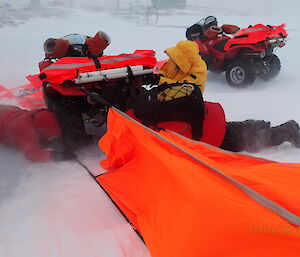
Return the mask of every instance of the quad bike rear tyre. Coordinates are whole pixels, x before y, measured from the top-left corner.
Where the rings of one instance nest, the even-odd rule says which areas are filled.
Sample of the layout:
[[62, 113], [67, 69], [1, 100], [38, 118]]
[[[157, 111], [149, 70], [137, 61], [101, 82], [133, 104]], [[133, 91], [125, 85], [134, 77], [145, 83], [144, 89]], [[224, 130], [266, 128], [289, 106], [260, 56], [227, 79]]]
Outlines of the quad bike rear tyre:
[[262, 62], [262, 69], [260, 72], [259, 76], [262, 80], [267, 81], [268, 81], [276, 77], [279, 73], [281, 69], [281, 64], [280, 59], [275, 55], [271, 55], [273, 56], [268, 56], [263, 59]]
[[257, 70], [252, 64], [240, 61], [236, 61], [236, 62], [231, 63], [227, 68], [225, 72], [226, 80], [227, 82], [230, 86], [240, 88], [248, 86], [252, 84], [253, 84], [256, 79], [257, 75]]

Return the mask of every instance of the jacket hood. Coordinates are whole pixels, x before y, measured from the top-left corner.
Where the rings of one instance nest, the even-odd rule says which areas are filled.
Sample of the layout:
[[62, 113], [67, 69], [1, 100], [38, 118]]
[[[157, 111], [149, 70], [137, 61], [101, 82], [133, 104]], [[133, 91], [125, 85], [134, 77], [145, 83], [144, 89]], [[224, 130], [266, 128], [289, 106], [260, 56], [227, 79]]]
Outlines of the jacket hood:
[[196, 43], [192, 41], [185, 40], [183, 41], [179, 41], [176, 45], [175, 47], [170, 47], [165, 50], [166, 54], [170, 57], [180, 69], [182, 72], [186, 73], [190, 70], [195, 58], [199, 53], [199, 49], [197, 43]]

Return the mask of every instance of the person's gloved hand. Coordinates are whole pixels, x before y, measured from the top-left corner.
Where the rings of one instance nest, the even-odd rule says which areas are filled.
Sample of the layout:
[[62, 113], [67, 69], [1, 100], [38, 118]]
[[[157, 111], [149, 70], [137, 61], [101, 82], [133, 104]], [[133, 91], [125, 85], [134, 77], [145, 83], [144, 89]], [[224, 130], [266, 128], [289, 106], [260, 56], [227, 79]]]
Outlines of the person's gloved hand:
[[62, 136], [58, 136], [56, 137], [55, 137], [48, 139], [47, 146], [47, 148], [57, 152], [62, 152], [66, 151], [66, 150], [63, 137]]
[[142, 80], [143, 84], [146, 85], [153, 84], [151, 85], [156, 85], [158, 84], [160, 79], [160, 75], [151, 73], [152, 74], [148, 74], [144, 75], [143, 79]]
[[52, 159], [55, 161], [61, 161], [75, 159], [76, 157], [76, 155], [74, 153], [70, 152], [58, 152], [54, 151], [52, 154]]

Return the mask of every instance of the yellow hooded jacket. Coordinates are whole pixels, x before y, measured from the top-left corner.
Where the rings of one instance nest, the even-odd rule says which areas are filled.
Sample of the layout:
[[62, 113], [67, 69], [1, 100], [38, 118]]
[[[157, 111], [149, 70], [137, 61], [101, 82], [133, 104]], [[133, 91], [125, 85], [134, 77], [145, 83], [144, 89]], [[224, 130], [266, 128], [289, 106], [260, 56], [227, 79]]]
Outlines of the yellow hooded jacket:
[[198, 85], [202, 93], [204, 92], [205, 84], [207, 76], [207, 67], [205, 62], [204, 62], [199, 54], [199, 49], [197, 43], [192, 41], [184, 40], [177, 43], [175, 47], [171, 47], [166, 49], [165, 51], [169, 58], [162, 66], [160, 72], [161, 77], [158, 84], [160, 85], [165, 83], [170, 84], [178, 82], [183, 83], [193, 83]]

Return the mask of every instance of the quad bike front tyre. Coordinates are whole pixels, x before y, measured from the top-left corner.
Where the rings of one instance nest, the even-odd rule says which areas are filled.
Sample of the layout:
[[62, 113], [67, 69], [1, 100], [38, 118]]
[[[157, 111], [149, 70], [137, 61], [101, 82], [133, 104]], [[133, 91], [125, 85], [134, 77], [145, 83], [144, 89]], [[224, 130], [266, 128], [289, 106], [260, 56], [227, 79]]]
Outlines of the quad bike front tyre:
[[63, 137], [64, 144], [67, 149], [72, 151], [79, 149], [82, 142], [84, 140], [88, 137], [87, 136], [81, 111], [79, 107], [77, 97], [67, 97], [58, 95], [54, 95], [46, 94], [45, 96], [48, 110], [54, 113], [59, 121]]
[[262, 67], [260, 71], [259, 76], [262, 80], [267, 81], [268, 81], [276, 77], [279, 73], [281, 69], [281, 63], [279, 58], [275, 55], [271, 55], [264, 58], [263, 57], [262, 63]]
[[240, 88], [248, 86], [252, 84], [253, 84], [256, 79], [257, 75], [257, 69], [252, 64], [240, 61], [236, 61], [228, 65], [228, 66], [225, 72], [226, 80], [227, 82], [230, 86]]

